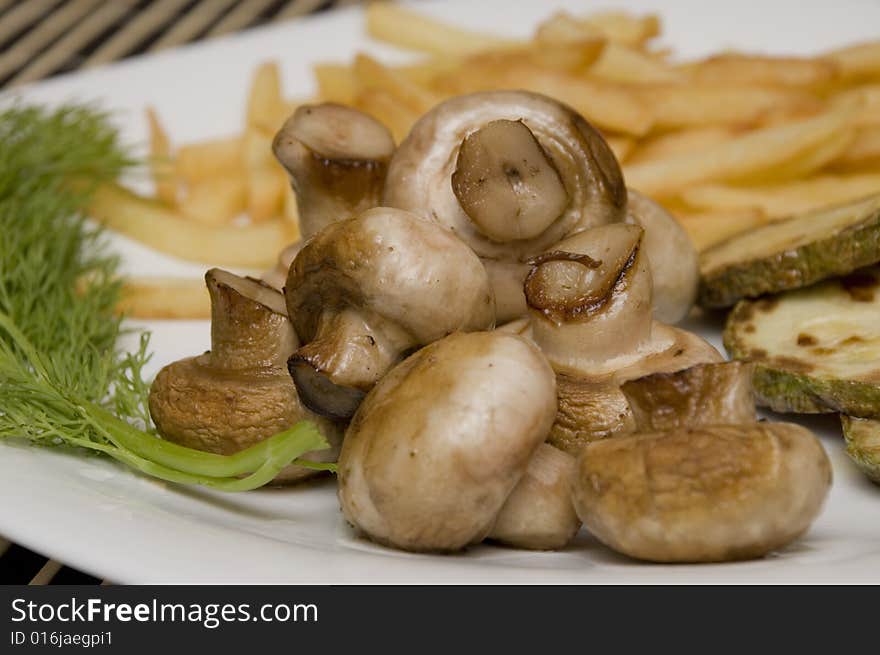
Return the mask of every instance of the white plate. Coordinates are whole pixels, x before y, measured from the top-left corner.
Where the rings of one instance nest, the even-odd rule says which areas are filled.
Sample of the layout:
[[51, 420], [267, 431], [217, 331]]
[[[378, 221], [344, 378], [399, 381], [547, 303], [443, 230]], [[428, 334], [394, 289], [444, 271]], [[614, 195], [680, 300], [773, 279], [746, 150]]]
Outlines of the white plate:
[[[824, 418], [807, 423], [821, 433], [833, 462], [836, 481], [824, 512], [806, 537], [779, 553], [760, 561], [724, 565], [668, 566], [638, 564], [611, 553], [584, 533], [563, 553], [533, 553], [483, 545], [459, 556], [412, 555], [382, 548], [355, 537], [339, 514], [332, 479], [298, 488], [232, 495], [170, 485], [141, 477], [109, 462], [9, 444], [0, 446], [0, 534], [88, 572], [120, 582], [452, 583], [611, 582], [880, 582], [880, 494], [846, 460], [835, 420]], [[287, 93], [306, 96], [313, 90], [309, 67], [315, 60], [347, 60], [358, 48], [397, 58], [402, 54], [368, 41], [363, 34], [362, 14], [356, 9], [330, 13], [67, 76], [28, 87], [21, 95], [32, 101], [97, 100], [116, 110], [125, 138], [142, 143], [146, 135], [142, 109], [154, 104], [179, 142], [233, 133], [241, 126], [246, 83], [256, 64], [271, 57], [282, 60]], [[707, 3], [700, 1], [633, 0], [615, 5], [662, 13], [666, 41], [684, 55], [699, 55], [729, 47], [797, 54], [878, 36], [880, 4], [866, 0], [830, 3], [800, 1]], [[567, 4], [575, 11], [591, 10], [591, 2], [525, 2], [519, 1], [418, 3], [425, 10], [455, 21], [466, 15], [469, 25], [484, 25], [513, 34], [527, 34], [536, 20]], [[204, 350], [209, 342], [207, 323], [149, 323], [154, 333], [153, 371], [172, 360]], [[130, 272], [200, 276], [205, 267], [174, 260], [122, 239], [115, 240]], [[700, 328], [717, 344], [717, 326]]]

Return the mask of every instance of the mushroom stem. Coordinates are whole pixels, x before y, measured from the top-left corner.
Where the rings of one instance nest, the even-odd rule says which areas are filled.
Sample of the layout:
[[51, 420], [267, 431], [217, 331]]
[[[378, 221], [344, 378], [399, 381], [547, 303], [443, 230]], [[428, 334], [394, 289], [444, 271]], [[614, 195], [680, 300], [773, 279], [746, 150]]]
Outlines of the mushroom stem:
[[315, 338], [296, 352], [288, 361], [288, 369], [296, 387], [300, 398], [307, 408], [317, 413], [334, 418], [345, 418], [352, 415], [369, 389], [398, 361], [402, 352], [414, 345], [411, 338], [401, 329], [376, 317], [367, 318], [362, 312], [349, 308], [338, 312], [325, 311], [320, 317]]
[[243, 278], [223, 270], [214, 268], [208, 271], [205, 277], [212, 305], [211, 337], [211, 351], [214, 368], [239, 369], [264, 366], [271, 367], [283, 367], [287, 358], [299, 345], [297, 337], [288, 319], [283, 297], [268, 285], [252, 278]]
[[651, 340], [651, 278], [640, 249], [643, 232], [640, 227], [623, 224], [612, 224], [585, 231], [558, 244], [555, 249], [533, 260], [533, 267], [526, 280], [524, 290], [532, 319], [535, 340], [559, 371], [588, 369], [592, 364], [603, 363], [620, 355], [636, 353]]
[[394, 150], [394, 142], [388, 129], [370, 116], [354, 109], [333, 103], [301, 106], [284, 124], [273, 140], [273, 153], [290, 175], [299, 210], [301, 234], [305, 240], [330, 223], [350, 217], [362, 211], [380, 204], [388, 163]]
[[555, 164], [528, 127], [520, 120], [495, 120], [468, 135], [460, 146], [456, 168], [451, 177], [452, 188], [462, 208], [484, 235], [497, 242], [535, 238], [545, 231], [564, 211], [569, 201], [569, 197]]

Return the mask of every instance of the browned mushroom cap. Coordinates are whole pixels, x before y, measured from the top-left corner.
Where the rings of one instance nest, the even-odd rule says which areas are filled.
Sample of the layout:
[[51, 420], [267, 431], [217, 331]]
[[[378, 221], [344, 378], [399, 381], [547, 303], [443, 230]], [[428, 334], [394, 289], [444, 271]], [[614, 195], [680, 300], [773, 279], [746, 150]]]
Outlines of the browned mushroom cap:
[[[192, 448], [220, 454], [235, 453], [290, 427], [302, 419], [314, 421], [333, 447], [325, 451], [310, 453], [303, 457], [315, 461], [334, 461], [341, 445], [342, 426], [314, 415], [302, 406], [285, 367], [288, 358], [298, 345], [297, 337], [287, 317], [283, 296], [276, 290], [253, 279], [243, 278], [218, 269], [211, 269], [205, 276], [212, 302], [211, 350], [201, 355], [174, 362], [159, 372], [150, 390], [149, 404], [152, 417], [161, 435], [168, 440]], [[316, 474], [313, 470], [290, 465], [276, 477], [276, 482], [297, 480]]]
[[[574, 110], [548, 97], [523, 91], [492, 91], [457, 97], [443, 102], [421, 118], [397, 150], [389, 166], [383, 203], [414, 212], [451, 228], [482, 257], [493, 262], [523, 262], [577, 231], [625, 218], [626, 190], [618, 162], [600, 134]], [[521, 295], [523, 268], [503, 267], [493, 277], [493, 289], [499, 283]], [[512, 303], [500, 302], [507, 294], [498, 292], [500, 321], [515, 318], [525, 310], [521, 298]]]
[[300, 240], [285, 247], [279, 254], [276, 266], [262, 275], [261, 280], [265, 283], [280, 291], [284, 286], [290, 266], [304, 243]]
[[303, 402], [315, 411], [340, 418], [350, 416], [368, 391], [408, 350], [425, 345], [456, 331], [492, 329], [495, 320], [494, 301], [485, 270], [478, 257], [450, 231], [407, 212], [389, 208], [373, 208], [352, 219], [331, 224], [307, 242], [291, 266], [285, 289], [288, 311], [304, 344], [289, 361], [289, 368]]
[[273, 149], [276, 157], [290, 174], [299, 209], [301, 234], [305, 240], [331, 222], [347, 218], [380, 203], [388, 163], [394, 150], [394, 142], [387, 128], [370, 116], [352, 108], [332, 103], [300, 106], [274, 138]]
[[687, 233], [674, 217], [660, 205], [646, 196], [630, 189], [628, 195], [627, 222], [641, 226], [645, 231], [643, 246], [652, 276], [654, 317], [658, 320], [668, 323], [676, 323], [686, 316], [695, 302], [699, 284], [699, 257]]
[[598, 440], [635, 432], [636, 424], [630, 404], [617, 383], [613, 381], [573, 377], [561, 374], [557, 378], [558, 411], [557, 415], [548, 437], [548, 443], [576, 457], [585, 444]]
[[826, 453], [814, 435], [799, 425], [779, 423], [755, 423], [739, 426], [719, 425], [664, 432], [638, 434], [599, 441], [586, 446], [579, 457], [573, 488], [575, 510], [591, 533], [610, 547], [633, 558], [663, 562], [694, 562], [721, 561], [758, 557], [783, 546], [806, 531], [819, 512], [831, 484], [831, 467]]
[[575, 458], [568, 454], [548, 444], [541, 444], [534, 452], [525, 473], [499, 512], [488, 538], [516, 547], [537, 550], [559, 549], [567, 545], [579, 530], [581, 523], [574, 509], [571, 497], [571, 491], [575, 470]]
[[716, 424], [746, 424], [756, 421], [755, 404], [752, 383], [753, 365], [742, 362], [723, 362], [719, 363], [700, 364], [674, 373], [657, 373], [624, 383], [621, 388], [633, 413], [637, 429], [644, 432], [651, 432]]
[[416, 352], [389, 372], [368, 395], [349, 426], [338, 466], [339, 496], [345, 519], [376, 541], [409, 550], [456, 550], [485, 539], [503, 505], [525, 472], [535, 450], [543, 442], [556, 409], [554, 374], [536, 346], [519, 336], [497, 331], [453, 334]]

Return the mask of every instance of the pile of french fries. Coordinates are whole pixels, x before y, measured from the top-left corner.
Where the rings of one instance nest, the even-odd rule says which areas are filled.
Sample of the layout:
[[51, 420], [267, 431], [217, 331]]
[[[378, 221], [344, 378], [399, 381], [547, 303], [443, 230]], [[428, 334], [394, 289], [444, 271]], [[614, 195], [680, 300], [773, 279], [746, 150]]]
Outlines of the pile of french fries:
[[[675, 61], [672, 53], [653, 45], [661, 30], [659, 17], [605, 11], [581, 17], [559, 12], [538, 25], [530, 39], [513, 39], [451, 26], [392, 3], [375, 2], [366, 9], [366, 27], [370, 37], [423, 55], [411, 63], [391, 66], [361, 52], [349, 63], [321, 63], [313, 67], [319, 94], [309, 102], [330, 101], [353, 105], [385, 123], [399, 142], [422, 114], [447, 97], [481, 90], [519, 88], [547, 94], [568, 103], [601, 130], [622, 164], [628, 185], [656, 198], [677, 216], [700, 251], [738, 233], [794, 213], [880, 191], [880, 41], [854, 45], [812, 57], [776, 57], [729, 52], [686, 63]], [[297, 105], [282, 96], [277, 65], [272, 61], [257, 68], [248, 98], [247, 122], [240, 136], [173, 148], [155, 113], [150, 114], [156, 195], [162, 211], [192, 225], [189, 233], [264, 229], [264, 243], [254, 238], [249, 256], [242, 258], [240, 245], [227, 248], [222, 239], [198, 238], [197, 247], [146, 242], [183, 257], [232, 266], [270, 265], [279, 249], [296, 237], [296, 204], [282, 170], [273, 160], [270, 147], [273, 134]], [[161, 315], [200, 315], [208, 309], [197, 311], [180, 307]], [[284, 226], [269, 235], [265, 225]], [[138, 314], [137, 301], [127, 307]]]

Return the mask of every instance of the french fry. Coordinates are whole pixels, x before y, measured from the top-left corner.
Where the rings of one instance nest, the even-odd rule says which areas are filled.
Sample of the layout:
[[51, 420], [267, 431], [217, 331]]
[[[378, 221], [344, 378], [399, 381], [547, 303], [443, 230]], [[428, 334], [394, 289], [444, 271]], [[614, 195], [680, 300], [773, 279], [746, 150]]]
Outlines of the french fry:
[[210, 298], [203, 279], [156, 277], [134, 277], [126, 279], [122, 286], [120, 299], [116, 307], [116, 312], [129, 318], [148, 319], [211, 319], [211, 307]]
[[651, 109], [630, 91], [614, 83], [590, 79], [534, 66], [522, 65], [514, 68], [491, 65], [472, 65], [438, 80], [438, 87], [448, 93], [463, 93], [493, 89], [520, 88], [548, 95], [572, 106], [591, 122], [602, 129], [637, 136], [645, 135], [652, 127]]
[[666, 130], [688, 127], [721, 124], [735, 125], [755, 121], [768, 111], [779, 109], [814, 109], [822, 103], [813, 95], [798, 89], [772, 88], [764, 86], [751, 86], [685, 83], [671, 84], [634, 85], [631, 90], [643, 104], [651, 109], [655, 129]]
[[872, 41], [851, 45], [828, 53], [827, 57], [838, 65], [842, 76], [849, 79], [858, 78], [875, 77], [880, 76], [880, 41]]
[[391, 132], [395, 140], [398, 144], [405, 138], [413, 124], [420, 115], [399, 102], [387, 91], [380, 89], [367, 89], [358, 94], [353, 103], [355, 107], [381, 121]]
[[880, 84], [853, 87], [834, 96], [831, 100], [833, 106], [846, 107], [851, 107], [857, 110], [852, 122], [855, 126], [863, 126], [880, 125]]
[[672, 82], [684, 81], [686, 76], [665, 63], [637, 49], [610, 40], [601, 52], [600, 56], [589, 70], [590, 75], [607, 80], [620, 82], [643, 83]]
[[299, 217], [298, 206], [295, 194], [290, 184], [286, 184], [284, 193], [282, 218], [296, 227], [297, 233], [297, 238], [299, 238]]
[[207, 179], [219, 176], [239, 174], [243, 173], [243, 165], [241, 160], [242, 140], [240, 136], [192, 143], [179, 147], [175, 163], [175, 169], [176, 175], [183, 179], [188, 185], [195, 185]]
[[845, 108], [830, 111], [815, 118], [786, 125], [760, 129], [746, 134], [732, 141], [721, 143], [708, 149], [676, 156], [666, 159], [631, 165], [625, 169], [628, 185], [649, 195], [670, 195], [700, 183], [737, 179], [787, 163], [809, 150], [846, 131], [853, 111]]
[[687, 153], [698, 152], [719, 144], [733, 140], [741, 131], [729, 126], [710, 126], [704, 127], [690, 128], [658, 135], [639, 142], [626, 163], [632, 164], [660, 160]]
[[518, 48], [483, 52], [471, 55], [461, 60], [457, 68], [447, 69], [446, 73], [453, 72], [473, 66], [506, 67], [515, 68], [522, 65], [539, 67], [571, 73], [582, 73], [591, 67], [601, 55], [606, 45], [606, 40], [602, 36], [563, 44], [548, 44], [536, 43]]
[[722, 211], [686, 214], [679, 213], [674, 216], [687, 232], [698, 252], [702, 251], [735, 235], [766, 223], [768, 219], [761, 209], [753, 207], [744, 208]]
[[839, 66], [832, 59], [816, 58], [779, 57], [739, 54], [732, 53], [713, 56], [682, 68], [698, 83], [758, 85], [763, 84], [775, 86], [816, 87], [831, 83], [839, 74]]
[[682, 198], [692, 207], [710, 210], [730, 210], [752, 207], [760, 208], [769, 218], [779, 218], [792, 214], [802, 212], [880, 192], [880, 172], [848, 175], [823, 175], [784, 184], [758, 187], [739, 187], [724, 185], [705, 185], [682, 192]]
[[853, 141], [855, 134], [855, 129], [847, 126], [844, 130], [831, 136], [824, 141], [805, 151], [788, 162], [750, 173], [741, 177], [730, 179], [734, 183], [747, 185], [780, 183], [794, 180], [812, 175], [840, 158]]
[[172, 156], [172, 150], [169, 136], [160, 121], [157, 113], [153, 107], [147, 107], [146, 112], [149, 129], [150, 157], [150, 170], [157, 196], [162, 202], [171, 205], [177, 204], [178, 191], [177, 181], [174, 175], [174, 166]]
[[867, 168], [880, 169], [880, 124], [858, 128], [855, 132], [854, 137], [839, 157], [834, 160], [833, 164], [834, 170], [850, 171]]
[[520, 44], [515, 40], [460, 28], [439, 21], [392, 3], [382, 2], [374, 2], [367, 7], [366, 14], [367, 33], [374, 38], [407, 49], [439, 55], [460, 55], [495, 48], [508, 48]]
[[319, 100], [326, 102], [334, 102], [342, 104], [351, 104], [357, 92], [356, 78], [351, 66], [345, 65], [323, 63], [314, 66], [313, 70], [317, 83]]
[[242, 143], [242, 160], [244, 165], [246, 186], [246, 208], [251, 220], [256, 223], [268, 220], [281, 212], [283, 203], [284, 190], [287, 183], [287, 177], [276, 161], [272, 152], [271, 137], [258, 129], [252, 128], [245, 131]]
[[282, 96], [279, 65], [276, 61], [263, 62], [258, 66], [253, 76], [247, 102], [247, 125], [273, 134], [279, 126], [276, 122], [278, 115], [285, 112], [286, 104]]
[[196, 221], [209, 225], [221, 225], [229, 223], [246, 209], [247, 190], [242, 176], [238, 175], [207, 178], [189, 186], [187, 194], [179, 205], [180, 213]]
[[605, 139], [618, 161], [622, 162], [626, 161], [629, 155], [637, 145], [637, 140], [631, 137], [619, 135], [608, 135]]
[[384, 90], [411, 109], [419, 114], [425, 113], [437, 103], [439, 99], [435, 94], [419, 86], [402, 73], [377, 61], [368, 55], [361, 53], [356, 55], [353, 67], [358, 87], [362, 89], [369, 89], [374, 88]]
[[597, 27], [582, 19], [577, 18], [568, 12], [564, 11], [559, 11], [540, 23], [535, 30], [534, 38], [536, 42], [542, 45], [567, 44], [589, 39], [607, 39], [606, 35]]
[[635, 16], [626, 12], [610, 11], [593, 13], [583, 21], [593, 27], [610, 40], [633, 47], [640, 47], [660, 33], [661, 25], [659, 17], [653, 14], [649, 14], [642, 16]]
[[153, 200], [139, 196], [117, 185], [102, 185], [95, 193], [88, 207], [88, 214], [97, 221], [126, 236], [162, 252], [185, 260], [224, 266], [260, 269], [274, 267], [278, 251], [297, 238], [298, 230], [287, 221], [273, 220], [256, 225], [240, 226], [206, 226], [186, 218], [179, 213]]

